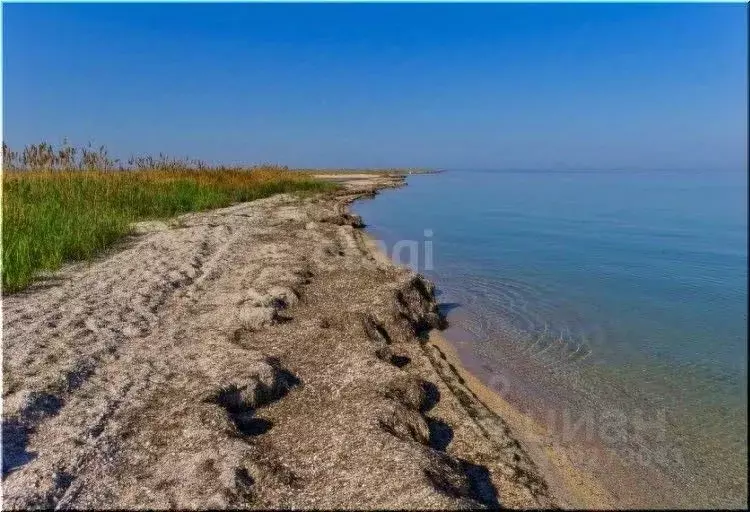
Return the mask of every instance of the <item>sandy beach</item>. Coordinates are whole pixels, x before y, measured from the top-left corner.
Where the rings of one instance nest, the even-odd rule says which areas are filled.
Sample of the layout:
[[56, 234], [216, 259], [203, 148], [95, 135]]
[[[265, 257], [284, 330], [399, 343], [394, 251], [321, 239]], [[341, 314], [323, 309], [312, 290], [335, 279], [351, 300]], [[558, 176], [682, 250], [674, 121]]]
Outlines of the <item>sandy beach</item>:
[[428, 4], [359, 2], [270, 3], [10, 2], [2, 7], [3, 103], [0, 307], [1, 509], [141, 510], [427, 510], [482, 509], [581, 510], [748, 510], [748, 227], [748, 6], [484, 2]]
[[171, 221], [143, 223], [132, 237], [95, 262], [72, 265], [23, 292], [3, 298], [3, 335], [3, 493], [6, 508], [134, 508], [300, 507], [305, 508], [543, 508], [581, 503], [581, 495], [597, 506], [606, 502], [580, 477], [575, 495], [554, 494], [570, 482], [544, 476], [550, 466], [539, 446], [520, 439], [514, 429], [527, 426], [502, 399], [465, 372], [448, 345], [430, 331], [442, 326], [432, 283], [406, 269], [395, 266], [369, 244], [360, 218], [347, 211], [352, 201], [403, 184], [403, 176], [339, 177], [346, 190], [323, 196], [282, 195], [208, 212], [185, 215]]

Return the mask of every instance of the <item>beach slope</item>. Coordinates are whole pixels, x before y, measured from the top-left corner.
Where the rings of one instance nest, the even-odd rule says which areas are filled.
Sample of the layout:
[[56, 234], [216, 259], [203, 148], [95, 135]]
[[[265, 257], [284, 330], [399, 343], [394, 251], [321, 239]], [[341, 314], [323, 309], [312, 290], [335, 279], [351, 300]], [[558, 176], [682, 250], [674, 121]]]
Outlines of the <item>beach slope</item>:
[[403, 183], [403, 176], [376, 175], [364, 177], [339, 176], [343, 191], [311, 196], [283, 195], [138, 226], [137, 233], [95, 262], [78, 264], [3, 300], [3, 487], [4, 507], [117, 508], [417, 508], [548, 507], [556, 505], [539, 471], [504, 422], [477, 398], [426, 336], [442, 324], [431, 283], [378, 255], [364, 237], [362, 220], [347, 209], [354, 200]]

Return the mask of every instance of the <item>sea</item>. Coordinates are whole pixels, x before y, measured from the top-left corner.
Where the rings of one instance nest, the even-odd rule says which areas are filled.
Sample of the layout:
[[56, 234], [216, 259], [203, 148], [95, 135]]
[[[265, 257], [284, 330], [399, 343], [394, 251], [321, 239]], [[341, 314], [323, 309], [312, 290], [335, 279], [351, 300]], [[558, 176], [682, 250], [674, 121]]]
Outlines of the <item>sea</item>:
[[[611, 461], [655, 488], [643, 490], [642, 506], [747, 506], [747, 412], [748, 170], [578, 170], [464, 170], [409, 176], [406, 188], [383, 191], [371, 200], [356, 202], [354, 209], [394, 261], [410, 266], [436, 282], [441, 307], [451, 325], [443, 335], [456, 347], [465, 365], [513, 404], [545, 425], [557, 442], [576, 449], [578, 464], [605, 478], [618, 474]], [[609, 485], [617, 495], [617, 481]]]

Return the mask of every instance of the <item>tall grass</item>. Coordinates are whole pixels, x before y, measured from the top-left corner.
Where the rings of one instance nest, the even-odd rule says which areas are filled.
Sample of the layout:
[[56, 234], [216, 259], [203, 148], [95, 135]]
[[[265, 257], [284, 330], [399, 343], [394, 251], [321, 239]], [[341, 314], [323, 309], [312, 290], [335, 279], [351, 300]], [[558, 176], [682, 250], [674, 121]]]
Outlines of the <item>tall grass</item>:
[[134, 170], [109, 171], [69, 169], [88, 169], [67, 164], [63, 166], [25, 164], [21, 166], [4, 166], [2, 210], [2, 284], [5, 292], [15, 292], [29, 285], [41, 271], [57, 270], [65, 261], [89, 259], [129, 232], [134, 221], [165, 218], [183, 213], [226, 206], [236, 202], [249, 201], [282, 192], [331, 190], [335, 185], [312, 179], [309, 175], [274, 166], [265, 166], [246, 169], [212, 168], [202, 164], [162, 159], [151, 162], [153, 169], [143, 165]]

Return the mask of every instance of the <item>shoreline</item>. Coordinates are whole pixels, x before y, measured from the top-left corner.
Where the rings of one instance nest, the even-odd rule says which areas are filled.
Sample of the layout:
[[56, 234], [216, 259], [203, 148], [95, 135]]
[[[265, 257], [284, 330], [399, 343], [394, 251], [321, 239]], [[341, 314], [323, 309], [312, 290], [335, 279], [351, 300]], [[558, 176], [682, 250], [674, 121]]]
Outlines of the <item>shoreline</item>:
[[[446, 320], [443, 326], [431, 328], [427, 333], [427, 338], [421, 342], [425, 353], [441, 378], [448, 386], [453, 388], [456, 395], [466, 397], [466, 415], [475, 418], [488, 413], [511, 429], [505, 434], [510, 436], [512, 442], [520, 442], [540, 470], [559, 506], [565, 508], [614, 509], [615, 500], [592, 476], [575, 467], [563, 448], [552, 446], [545, 427], [517, 408], [485, 384], [465, 366], [458, 351], [442, 333], [448, 325]], [[400, 268], [382, 250], [374, 237], [364, 229], [358, 232], [363, 238], [363, 245], [374, 260], [381, 264]], [[394, 185], [379, 188], [346, 201], [347, 212], [355, 201], [372, 197], [382, 188], [399, 188], [407, 186], [405, 179]], [[487, 410], [476, 413], [479, 407]], [[359, 181], [361, 176], [351, 176]]]
[[502, 419], [446, 372], [436, 346], [423, 335], [442, 324], [432, 283], [368, 250], [362, 220], [348, 211], [352, 201], [404, 183], [404, 176], [387, 175], [347, 180], [344, 191], [309, 197], [281, 195], [210, 211], [184, 215], [165, 223], [141, 227], [140, 233], [91, 263], [73, 265], [19, 294], [3, 297], [3, 492], [7, 508], [53, 507], [251, 508], [549, 508], [558, 505], [539, 469]]
[[[452, 350], [453, 358], [452, 365], [477, 395], [482, 395], [486, 405], [507, 422], [544, 474], [553, 493], [563, 506], [578, 508], [614, 508], [689, 507], [691, 503], [732, 503], [722, 491], [711, 495], [689, 484], [695, 475], [701, 476], [700, 461], [681, 458], [679, 440], [672, 437], [660, 444], [651, 427], [641, 427], [638, 420], [641, 410], [637, 409], [629, 416], [627, 432], [615, 439], [605, 431], [607, 411], [629, 414], [628, 403], [602, 400], [593, 404], [584, 400], [589, 396], [579, 380], [568, 387], [557, 375], [536, 374], [534, 361], [524, 361], [511, 345], [500, 351], [486, 352], [503, 343], [502, 339], [486, 338], [482, 349], [474, 345], [452, 326], [446, 332], [434, 331], [433, 335]], [[399, 231], [401, 216], [410, 211], [412, 200], [416, 200], [416, 208], [426, 207], [419, 199], [422, 188], [417, 194], [395, 199], [396, 209], [388, 210], [388, 201], [383, 199], [374, 206], [357, 208], [356, 212], [383, 220], [383, 226], [372, 226], [376, 237], [383, 228], [387, 240], [392, 244], [404, 233], [418, 233], [419, 224], [405, 220], [403, 230]], [[725, 480], [720, 471], [704, 471], [707, 480], [713, 479], [723, 491]], [[606, 375], [603, 371], [594, 375], [596, 368], [583, 376], [591, 382], [603, 384]], [[649, 445], [640, 445], [639, 435], [649, 436]], [[680, 429], [685, 424], [672, 424], [671, 419], [666, 428]], [[675, 452], [674, 459], [659, 459], [668, 456]], [[373, 247], [385, 247], [379, 240]], [[439, 275], [434, 275], [435, 283], [440, 283]]]
[[595, 477], [575, 467], [565, 450], [559, 446], [552, 446], [547, 428], [516, 407], [484, 383], [467, 368], [462, 361], [456, 348], [438, 330], [430, 333], [429, 342], [446, 360], [457, 377], [465, 382], [465, 387], [471, 391], [485, 406], [504, 420], [512, 430], [514, 435], [524, 446], [543, 474], [553, 494], [560, 502], [561, 508], [614, 509], [614, 499], [598, 482]]
[[[466, 367], [460, 356], [458, 349], [442, 334], [447, 324], [443, 327], [430, 330], [424, 344], [426, 354], [434, 353], [438, 356], [429, 358], [439, 371], [444, 381], [466, 391], [480, 404], [510, 427], [514, 439], [520, 442], [539, 468], [559, 506], [563, 508], [611, 509], [615, 507], [615, 499], [597, 480], [594, 476], [576, 468], [565, 449], [559, 446], [552, 446], [552, 441], [544, 426], [506, 400], [500, 393], [492, 389]], [[376, 239], [365, 231], [365, 245], [376, 260], [391, 265], [395, 265], [379, 246]], [[467, 415], [471, 414], [467, 409]]]

